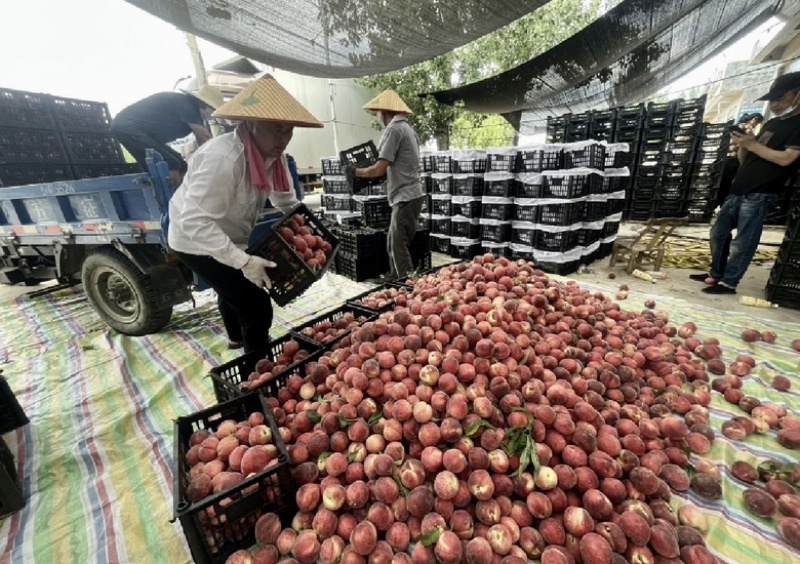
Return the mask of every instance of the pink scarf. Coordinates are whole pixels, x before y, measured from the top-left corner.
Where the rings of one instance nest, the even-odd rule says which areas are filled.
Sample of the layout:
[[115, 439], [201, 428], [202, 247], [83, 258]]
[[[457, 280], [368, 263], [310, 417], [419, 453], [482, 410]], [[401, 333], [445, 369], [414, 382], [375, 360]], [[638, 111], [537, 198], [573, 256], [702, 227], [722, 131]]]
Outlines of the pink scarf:
[[268, 171], [265, 161], [244, 122], [238, 125], [236, 130], [243, 144], [247, 160], [249, 165], [250, 181], [258, 190], [267, 192], [271, 190], [278, 192], [290, 192], [290, 184], [286, 168], [286, 161], [283, 155], [274, 161]]

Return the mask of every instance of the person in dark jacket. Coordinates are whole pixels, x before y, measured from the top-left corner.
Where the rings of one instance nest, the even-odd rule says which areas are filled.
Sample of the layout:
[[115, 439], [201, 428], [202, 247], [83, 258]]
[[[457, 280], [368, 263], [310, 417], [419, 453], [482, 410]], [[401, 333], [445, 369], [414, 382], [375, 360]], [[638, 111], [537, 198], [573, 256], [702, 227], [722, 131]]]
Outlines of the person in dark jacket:
[[156, 150], [166, 161], [177, 185], [187, 169], [187, 163], [179, 153], [167, 145], [169, 143], [193, 133], [199, 146], [209, 140], [212, 136], [205, 124], [211, 113], [222, 105], [223, 99], [221, 92], [212, 86], [206, 85], [194, 93], [162, 92], [151, 95], [125, 108], [116, 115], [111, 124], [111, 131], [134, 158], [139, 165], [146, 168], [146, 152], [148, 148]]

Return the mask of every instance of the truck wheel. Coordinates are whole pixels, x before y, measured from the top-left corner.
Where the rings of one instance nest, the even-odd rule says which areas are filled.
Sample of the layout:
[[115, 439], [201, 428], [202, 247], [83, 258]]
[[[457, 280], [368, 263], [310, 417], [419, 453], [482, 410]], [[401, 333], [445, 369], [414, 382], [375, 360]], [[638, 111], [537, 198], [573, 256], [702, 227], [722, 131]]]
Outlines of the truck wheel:
[[81, 272], [84, 289], [91, 305], [101, 318], [111, 327], [126, 335], [139, 336], [157, 332], [169, 322], [173, 307], [159, 308], [156, 303], [155, 294], [150, 277], [133, 264], [128, 258], [114, 248], [100, 248], [93, 251], [84, 261]]

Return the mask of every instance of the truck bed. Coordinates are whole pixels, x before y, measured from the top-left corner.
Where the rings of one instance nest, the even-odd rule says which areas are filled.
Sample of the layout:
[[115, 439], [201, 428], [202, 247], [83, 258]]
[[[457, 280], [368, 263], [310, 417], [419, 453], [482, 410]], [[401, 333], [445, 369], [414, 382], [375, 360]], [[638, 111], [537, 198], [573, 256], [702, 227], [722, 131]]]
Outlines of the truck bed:
[[161, 243], [163, 238], [159, 198], [153, 177], [145, 172], [127, 175], [4, 188], [0, 188], [0, 239], [12, 238], [19, 245], [47, 245], [55, 243], [95, 245], [109, 243], [113, 238], [125, 243]]

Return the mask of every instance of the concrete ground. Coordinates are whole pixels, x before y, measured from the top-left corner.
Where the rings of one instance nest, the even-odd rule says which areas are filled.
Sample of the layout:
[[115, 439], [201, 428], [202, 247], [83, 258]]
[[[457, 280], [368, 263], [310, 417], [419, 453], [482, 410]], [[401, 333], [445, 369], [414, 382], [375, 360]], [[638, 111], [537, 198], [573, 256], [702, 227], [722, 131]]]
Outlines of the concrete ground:
[[[739, 297], [743, 296], [764, 297], [764, 291], [772, 264], [752, 265], [737, 290], [737, 295], [715, 296], [702, 293], [703, 284], [688, 279], [688, 275], [700, 271], [672, 268], [662, 268], [667, 278], [652, 284], [626, 274], [624, 265], [619, 264], [612, 269], [609, 265], [609, 258], [590, 264], [588, 272], [573, 275], [571, 278], [611, 290], [615, 290], [621, 284], [627, 284], [632, 290], [650, 295], [657, 301], [659, 295], [668, 295], [706, 306], [713, 305], [724, 311], [751, 312], [760, 317], [784, 321], [800, 321], [800, 311], [786, 308], [770, 309], [757, 309], [739, 304]], [[15, 286], [0, 286], [0, 302], [4, 302], [33, 291], [45, 288], [56, 283], [48, 282], [35, 287]], [[762, 239], [763, 248], [777, 248], [783, 237], [783, 227], [766, 227]], [[692, 225], [676, 231], [679, 235], [707, 241], [709, 229], [708, 225]], [[307, 194], [304, 201], [312, 209], [317, 209], [320, 205], [320, 192]], [[620, 236], [633, 234], [642, 224], [626, 223], [620, 229]], [[433, 264], [443, 264], [453, 260], [441, 254]], [[616, 277], [613, 281], [608, 277], [610, 272], [614, 272]], [[632, 303], [629, 307], [641, 307]]]

